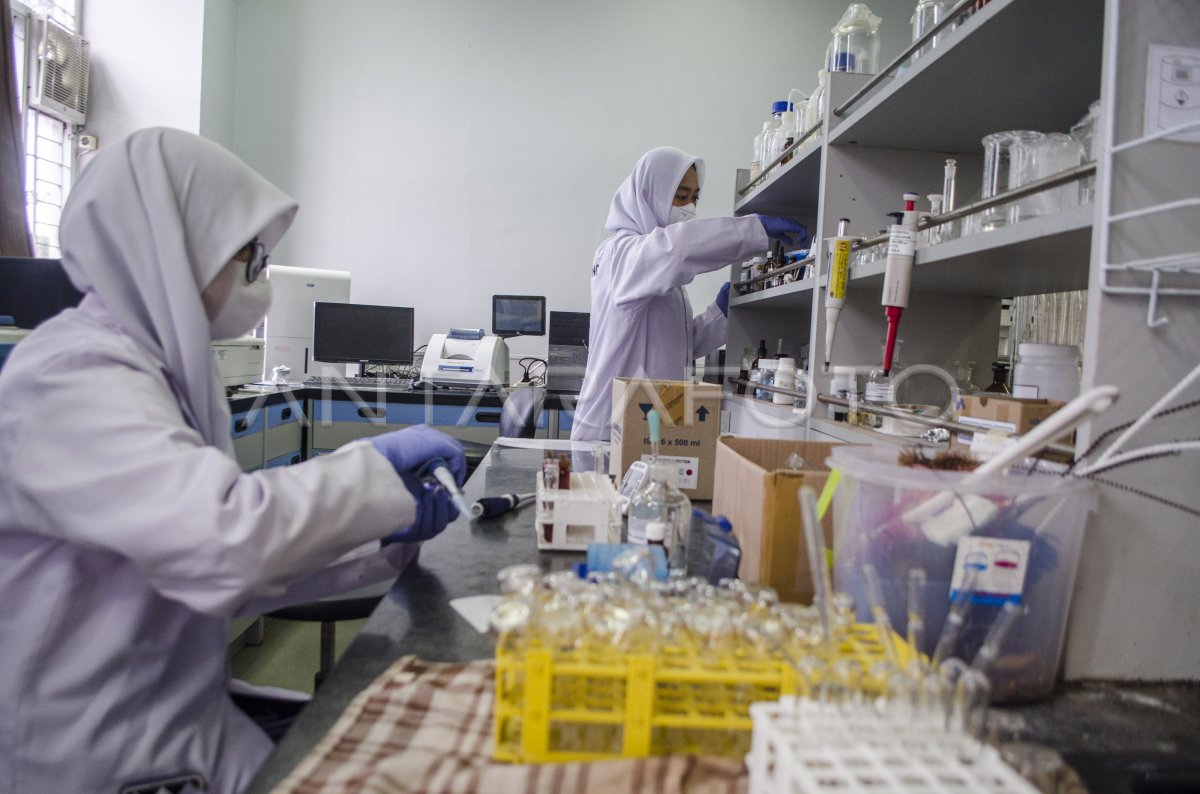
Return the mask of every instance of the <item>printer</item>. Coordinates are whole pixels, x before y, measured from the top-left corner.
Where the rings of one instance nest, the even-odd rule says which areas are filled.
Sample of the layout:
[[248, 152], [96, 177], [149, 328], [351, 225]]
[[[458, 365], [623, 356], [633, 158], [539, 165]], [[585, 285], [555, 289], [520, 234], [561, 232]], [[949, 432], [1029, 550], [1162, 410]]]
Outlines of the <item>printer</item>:
[[452, 328], [448, 333], [434, 334], [428, 343], [423, 358], [421, 370], [421, 380], [429, 384], [442, 387], [475, 388], [489, 388], [502, 387], [508, 384], [509, 368], [508, 347], [502, 337], [485, 335], [483, 329]]
[[264, 361], [264, 340], [250, 336], [244, 336], [239, 338], [213, 341], [211, 345], [220, 377], [224, 385], [228, 387], [238, 386], [260, 380]]

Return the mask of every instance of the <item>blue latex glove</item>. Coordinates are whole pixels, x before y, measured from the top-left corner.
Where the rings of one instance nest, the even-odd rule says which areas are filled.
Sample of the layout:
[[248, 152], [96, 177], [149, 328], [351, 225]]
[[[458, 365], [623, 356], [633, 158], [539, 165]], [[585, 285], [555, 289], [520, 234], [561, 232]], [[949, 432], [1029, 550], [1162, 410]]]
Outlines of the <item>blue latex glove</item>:
[[769, 238], [777, 240], [787, 245], [802, 245], [808, 242], [809, 236], [807, 228], [802, 224], [790, 218], [760, 214], [756, 216], [762, 225]]
[[458, 441], [443, 433], [425, 425], [418, 425], [372, 437], [370, 441], [389, 461], [400, 475], [415, 473], [431, 460], [442, 458], [460, 486], [465, 479], [466, 465], [464, 453]]
[[730, 284], [729, 282], [725, 282], [719, 290], [715, 303], [724, 316], [728, 317], [728, 311]]
[[429, 540], [442, 532], [448, 524], [459, 516], [459, 512], [451, 502], [448, 492], [439, 484], [430, 478], [420, 477], [410, 472], [400, 473], [402, 480], [413, 496], [416, 503], [416, 517], [411, 526], [387, 536], [380, 542], [384, 545], [397, 542], [411, 543]]
[[449, 494], [430, 475], [434, 463], [444, 463], [460, 486], [464, 482], [467, 464], [461, 446], [455, 439], [422, 424], [370, 438], [371, 444], [386, 457], [396, 470], [415, 501], [416, 517], [412, 525], [387, 537], [382, 541], [384, 545], [395, 542], [416, 542], [429, 539], [440, 533], [447, 524], [459, 516], [458, 510], [451, 504]]

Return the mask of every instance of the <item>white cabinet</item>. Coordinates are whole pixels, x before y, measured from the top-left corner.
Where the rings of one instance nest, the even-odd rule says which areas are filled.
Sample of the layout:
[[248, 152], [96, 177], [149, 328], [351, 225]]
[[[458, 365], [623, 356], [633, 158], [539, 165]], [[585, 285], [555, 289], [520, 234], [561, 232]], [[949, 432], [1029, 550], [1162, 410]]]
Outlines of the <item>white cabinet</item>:
[[[740, 171], [734, 212], [784, 214], [805, 219], [819, 240], [834, 237], [839, 217], [851, 219], [850, 233], [870, 237], [887, 224], [905, 192], [941, 193], [944, 159], [958, 160], [957, 206], [962, 207], [980, 196], [983, 136], [1000, 130], [1068, 131], [1100, 97], [1103, 124], [1112, 123], [1117, 144], [1142, 135], [1147, 44], [1200, 47], [1200, 5], [1193, 1], [991, 0], [938, 47], [848, 106], [844, 105], [869, 79], [861, 75], [833, 74], [820, 138], [747, 190], [748, 174]], [[1080, 450], [1106, 428], [1134, 419], [1200, 360], [1200, 309], [1196, 298], [1161, 298], [1171, 324], [1147, 328], [1145, 297], [1104, 293], [1099, 287], [1101, 264], [1110, 257], [1198, 250], [1200, 212], [1194, 207], [1114, 238], [1110, 251], [1095, 250], [1101, 198], [1090, 204], [916, 250], [911, 299], [900, 326], [901, 364], [933, 364], [952, 373], [954, 360], [974, 359], [976, 386], [990, 382], [989, 364], [997, 355], [1002, 297], [1089, 289], [1089, 308], [1083, 386], [1113, 382], [1123, 390], [1118, 407], [1081, 433]], [[1114, 472], [1123, 489], [1101, 486], [1101, 505], [1089, 528], [1067, 640], [1067, 677], [1198, 678], [1200, 670], [1194, 639], [1200, 629], [1200, 580], [1191, 568], [1200, 555], [1200, 524], [1195, 515], [1131, 494], [1129, 488], [1156, 493], [1197, 510], [1200, 455]], [[811, 390], [828, 393], [831, 374], [824, 371], [824, 281], [810, 267], [805, 280], [730, 299], [728, 350], [733, 361], [764, 339], [772, 352], [778, 338], [792, 355], [807, 345]], [[1111, 177], [1114, 210], [1197, 197], [1200, 192], [1200, 145], [1167, 142], [1110, 162], [1106, 154], [1098, 158], [1097, 184]], [[883, 265], [880, 261], [852, 268], [832, 363], [865, 369], [878, 364], [886, 323], [880, 301]], [[812, 399], [797, 421], [776, 424], [773, 433], [799, 438], [884, 443], [895, 439], [826, 420], [824, 406]], [[1192, 410], [1171, 427], [1161, 422], [1142, 442], [1196, 437], [1197, 412]], [[745, 398], [730, 395], [725, 404], [733, 416], [751, 411]], [[818, 263], [824, 264], [825, 248], [814, 243]], [[1155, 241], [1154, 253], [1141, 252], [1147, 239]], [[730, 281], [741, 278], [735, 263]], [[1200, 398], [1200, 387], [1184, 396]]]

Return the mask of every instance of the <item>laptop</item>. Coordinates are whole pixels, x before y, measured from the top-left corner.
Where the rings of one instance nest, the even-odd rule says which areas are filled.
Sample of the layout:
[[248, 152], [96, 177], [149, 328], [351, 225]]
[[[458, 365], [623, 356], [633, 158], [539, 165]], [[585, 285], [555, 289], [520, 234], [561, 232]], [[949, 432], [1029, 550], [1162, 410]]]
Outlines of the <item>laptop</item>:
[[570, 312], [550, 311], [548, 333], [549, 338], [546, 383], [548, 392], [576, 394], [581, 390], [587, 359], [590, 316], [588, 312]]

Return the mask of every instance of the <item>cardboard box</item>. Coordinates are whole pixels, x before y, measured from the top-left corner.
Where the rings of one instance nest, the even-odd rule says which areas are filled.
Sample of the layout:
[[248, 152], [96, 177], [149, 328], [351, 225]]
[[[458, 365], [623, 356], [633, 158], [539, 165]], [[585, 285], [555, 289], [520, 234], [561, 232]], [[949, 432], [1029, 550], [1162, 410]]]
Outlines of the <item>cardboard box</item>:
[[692, 499], [707, 500], [712, 499], [716, 445], [720, 424], [721, 387], [712, 384], [619, 377], [613, 380], [610, 473], [620, 479], [631, 463], [649, 456], [651, 451], [647, 413], [656, 408], [661, 418], [659, 457], [679, 464], [676, 486]]
[[[738, 576], [745, 581], [766, 584], [775, 589], [783, 601], [811, 603], [814, 590], [800, 516], [798, 493], [802, 485], [810, 485], [819, 494], [829, 476], [825, 462], [836, 443], [747, 438], [725, 435], [717, 442], [716, 485], [711, 512], [728, 517], [743, 552]], [[792, 451], [798, 453], [805, 461], [807, 468], [798, 471], [782, 468]], [[822, 523], [825, 545], [832, 549], [832, 513], [830, 509]]]
[[[1039, 424], [1065, 404], [1064, 402], [1042, 398], [1036, 399], [1015, 398], [1004, 394], [983, 393], [962, 396], [954, 419], [961, 423], [978, 426], [983, 434], [992, 429], [1020, 437]], [[969, 448], [972, 442], [972, 436], [956, 433], [953, 437], [954, 446]], [[1071, 436], [1067, 435], [1059, 443], [1071, 444]]]

